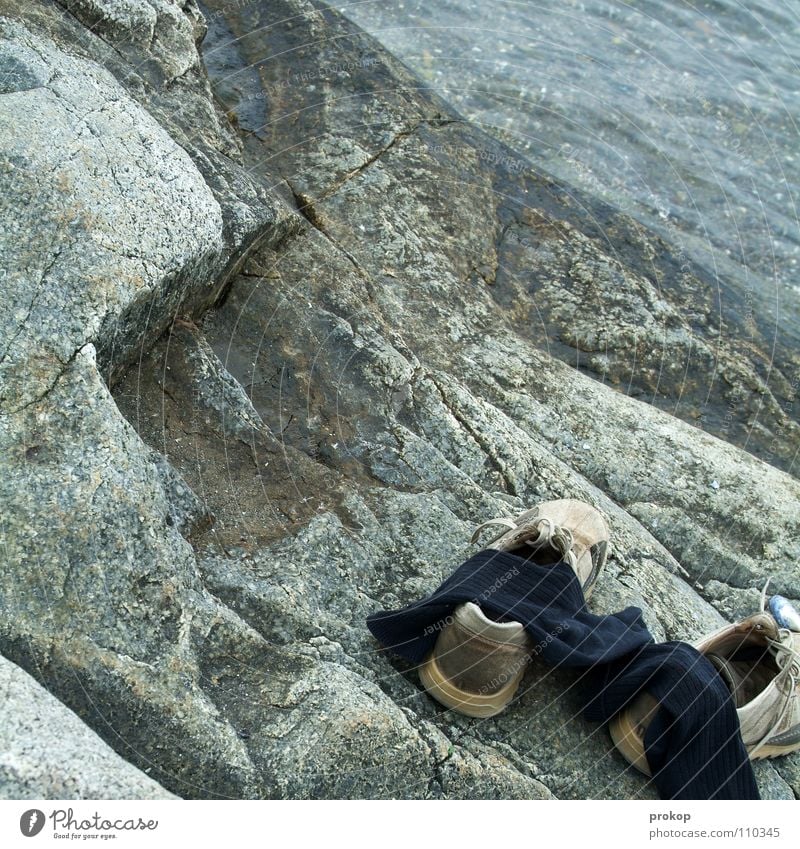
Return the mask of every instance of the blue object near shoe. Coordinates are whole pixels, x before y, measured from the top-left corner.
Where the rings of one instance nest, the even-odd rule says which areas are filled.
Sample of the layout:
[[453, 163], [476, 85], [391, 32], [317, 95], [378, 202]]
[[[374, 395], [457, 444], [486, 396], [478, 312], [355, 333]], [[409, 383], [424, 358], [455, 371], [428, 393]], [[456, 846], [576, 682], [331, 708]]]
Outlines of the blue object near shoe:
[[780, 627], [786, 628], [796, 633], [800, 633], [800, 614], [788, 599], [781, 595], [773, 595], [769, 601], [769, 609], [772, 615]]

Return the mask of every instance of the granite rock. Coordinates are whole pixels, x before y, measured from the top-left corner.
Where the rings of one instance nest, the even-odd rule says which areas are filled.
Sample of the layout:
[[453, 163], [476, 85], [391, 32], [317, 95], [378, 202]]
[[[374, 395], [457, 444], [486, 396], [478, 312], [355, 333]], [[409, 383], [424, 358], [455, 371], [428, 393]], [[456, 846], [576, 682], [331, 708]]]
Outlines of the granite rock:
[[3, 695], [2, 707], [4, 720], [0, 732], [0, 799], [167, 799], [175, 797], [142, 772], [132, 766], [115, 752], [76, 716], [19, 667], [0, 657], [0, 691]]

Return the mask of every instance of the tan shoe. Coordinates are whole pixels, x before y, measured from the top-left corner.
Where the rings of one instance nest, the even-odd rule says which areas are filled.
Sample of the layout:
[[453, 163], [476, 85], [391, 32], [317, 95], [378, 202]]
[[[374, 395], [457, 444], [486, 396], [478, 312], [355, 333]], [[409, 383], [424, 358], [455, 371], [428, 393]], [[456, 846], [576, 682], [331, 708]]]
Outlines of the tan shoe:
[[474, 717], [489, 717], [501, 712], [512, 699], [518, 687], [530, 658], [531, 641], [520, 622], [499, 622], [489, 619], [475, 603], [468, 602], [459, 606], [447, 620], [437, 640], [434, 650], [420, 670], [420, 678], [427, 691], [442, 704], [459, 712]]
[[[445, 623], [432, 652], [420, 669], [420, 678], [427, 691], [445, 706], [473, 717], [488, 717], [498, 714], [509, 704], [518, 688], [530, 658], [532, 643], [521, 623], [514, 621], [499, 622], [491, 619], [473, 602], [459, 605]], [[586, 595], [590, 592], [607, 557], [609, 534], [605, 520], [595, 508], [575, 500], [564, 499], [541, 504], [513, 519], [507, 518], [490, 520], [479, 527], [473, 536], [474, 543], [483, 528], [498, 524], [508, 529], [486, 547], [519, 555], [542, 565], [551, 565], [565, 560], [577, 574]]]
[[590, 595], [608, 555], [610, 533], [602, 513], [590, 504], [574, 499], [560, 499], [542, 503], [514, 518], [492, 519], [479, 526], [471, 538], [474, 543], [483, 529], [492, 525], [502, 525], [508, 529], [485, 547], [515, 554], [545, 565], [566, 561], [576, 573], [586, 598]]
[[[800, 617], [788, 601], [780, 596], [773, 596], [766, 610], [762, 594], [761, 611], [753, 616], [722, 628], [696, 642], [694, 646], [712, 662], [728, 685], [736, 705], [742, 739], [752, 760], [777, 757], [800, 749]], [[646, 730], [660, 706], [656, 699], [646, 691], [609, 723], [609, 729], [614, 744], [627, 760], [643, 773], [650, 775], [643, 742]]]

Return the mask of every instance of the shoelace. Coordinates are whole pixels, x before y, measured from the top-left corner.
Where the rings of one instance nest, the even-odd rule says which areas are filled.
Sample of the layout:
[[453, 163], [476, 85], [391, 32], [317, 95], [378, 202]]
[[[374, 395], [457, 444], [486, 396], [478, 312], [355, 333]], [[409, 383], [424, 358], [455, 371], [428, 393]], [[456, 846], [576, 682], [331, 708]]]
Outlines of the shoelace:
[[[529, 525], [532, 529], [536, 529], [540, 533], [535, 539], [527, 539], [524, 543], [534, 548], [538, 548], [548, 543], [573, 565], [575, 556], [572, 550], [574, 544], [573, 535], [569, 529], [555, 524], [550, 518], [532, 516], [524, 523], [518, 522], [524, 512], [515, 517], [501, 517], [488, 520], [479, 525], [472, 534], [471, 543], [474, 544], [482, 531], [488, 527], [500, 525], [503, 529], [488, 542], [490, 544], [501, 538], [510, 530], [518, 530]], [[546, 528], [544, 535], [542, 531], [542, 527]]]
[[[778, 640], [765, 636], [765, 640], [775, 653], [775, 661], [779, 671], [775, 678], [776, 683], [782, 683], [788, 679], [790, 687], [776, 721], [770, 729], [750, 752], [751, 756], [763, 747], [778, 729], [788, 714], [798, 694], [798, 685], [800, 681], [800, 653], [793, 646], [793, 633], [790, 629], [783, 627], [778, 627]], [[768, 578], [761, 593], [760, 604], [760, 613], [766, 613], [766, 594], [771, 578]]]

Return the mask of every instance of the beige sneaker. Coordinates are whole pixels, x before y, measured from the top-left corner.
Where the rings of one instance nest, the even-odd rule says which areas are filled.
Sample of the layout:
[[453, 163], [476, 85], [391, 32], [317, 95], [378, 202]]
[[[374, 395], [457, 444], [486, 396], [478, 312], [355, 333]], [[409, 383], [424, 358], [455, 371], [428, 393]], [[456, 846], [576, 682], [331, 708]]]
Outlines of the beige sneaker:
[[[530, 658], [531, 640], [521, 623], [514, 621], [499, 622], [489, 618], [478, 605], [469, 602], [458, 607], [445, 623], [432, 652], [420, 669], [420, 678], [427, 691], [443, 705], [469, 716], [486, 717], [498, 714], [509, 704], [518, 688]], [[472, 539], [474, 543], [483, 529], [494, 524], [507, 528], [486, 548], [512, 553], [546, 566], [566, 561], [577, 574], [587, 596], [591, 591], [607, 557], [609, 540], [608, 526], [598, 510], [577, 500], [564, 499], [543, 503], [515, 518], [492, 519], [478, 527]]]
[[468, 602], [459, 606], [447, 620], [428, 659], [420, 669], [420, 678], [427, 691], [442, 704], [459, 712], [474, 717], [490, 717], [502, 711], [512, 699], [520, 683], [530, 658], [531, 641], [520, 622], [499, 622], [489, 619], [477, 604]]
[[514, 518], [492, 519], [479, 526], [472, 537], [473, 544], [483, 529], [494, 524], [504, 526], [508, 529], [485, 547], [515, 554], [545, 565], [565, 560], [577, 574], [586, 598], [590, 595], [608, 555], [610, 533], [602, 513], [589, 504], [575, 499], [560, 499], [542, 503]]
[[[737, 623], [726, 626], [696, 642], [694, 646], [712, 662], [728, 685], [736, 705], [742, 738], [751, 760], [777, 757], [800, 749], [800, 617], [788, 601], [781, 596], [773, 596], [767, 608], [762, 594], [761, 612]], [[629, 707], [610, 722], [609, 729], [614, 744], [627, 760], [643, 773], [650, 775], [643, 742], [646, 730], [659, 708], [659, 703], [648, 693], [642, 693]]]

